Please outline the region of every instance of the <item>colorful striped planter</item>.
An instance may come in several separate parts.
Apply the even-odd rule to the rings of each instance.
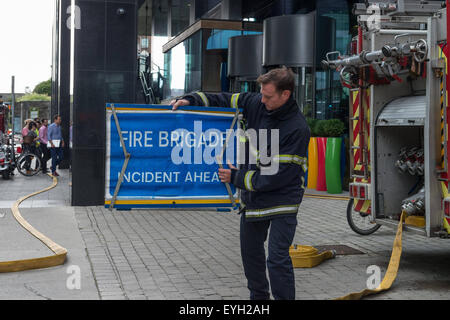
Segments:
[[[308,148],[308,168],[307,183],[307,187],[311,189],[316,189],[317,185],[318,167],[318,159],[317,138],[315,137],[311,137],[310,140]]]

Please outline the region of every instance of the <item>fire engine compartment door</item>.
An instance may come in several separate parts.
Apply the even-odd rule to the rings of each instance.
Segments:
[[[375,142],[375,164],[372,168],[374,172],[374,181],[376,190],[375,203],[373,203],[373,213],[377,216],[395,216],[400,214],[402,200],[408,197],[411,189],[417,184],[419,177],[410,175],[409,173],[402,173],[395,167],[395,163],[398,159],[398,155],[401,148],[423,147],[423,126],[384,126],[375,128],[376,141]]]
[[[425,124],[426,112],[426,95],[421,95],[419,96],[409,96],[398,98],[388,103],[379,114],[376,124],[378,126],[422,126]]]
[[[409,149],[413,147],[423,148],[424,144],[424,128],[426,117],[426,96],[405,96],[389,101],[379,113],[374,130],[375,138],[373,151],[375,155],[375,165],[371,168],[374,170],[373,181],[375,184],[375,202],[372,206],[374,217],[384,216],[391,217],[401,214],[401,201],[411,195],[409,193],[419,180],[419,176],[413,176],[407,173],[400,173],[395,165],[400,150],[404,147]]]

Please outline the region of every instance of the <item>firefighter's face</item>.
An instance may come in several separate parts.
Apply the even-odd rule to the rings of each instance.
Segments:
[[[285,90],[281,92],[281,93],[277,91],[275,85],[271,83],[266,83],[268,84],[262,84],[261,89],[262,98],[261,101],[266,107],[266,109],[270,111],[275,110],[279,108],[287,102],[289,98],[291,93],[289,90]]]

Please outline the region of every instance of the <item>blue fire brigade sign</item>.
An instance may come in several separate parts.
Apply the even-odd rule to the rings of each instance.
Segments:
[[[113,201],[114,207],[120,209],[143,208],[156,208],[233,207],[226,185],[221,182],[218,176],[219,163],[217,157],[222,151],[227,135],[231,136],[236,130],[230,128],[236,113],[234,109],[225,108],[181,107],[176,111],[172,111],[172,106],[152,105],[144,105],[106,104],[106,139],[105,206],[109,207]],[[226,150],[223,155],[224,168],[228,168],[227,161],[236,164],[237,139],[233,136],[226,145]],[[114,115],[115,111],[126,152],[130,154],[129,160],[123,174],[116,197],[114,196],[126,158]],[[231,192],[234,196],[236,191],[231,185]]]

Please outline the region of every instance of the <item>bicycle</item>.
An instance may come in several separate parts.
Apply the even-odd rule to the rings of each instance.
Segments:
[[[40,157],[36,152],[36,147],[32,146],[33,141],[33,137],[25,136],[23,140],[22,149],[22,154],[18,158],[16,162],[17,168],[20,173],[25,176],[31,176],[36,175],[40,171],[41,167],[41,161]]]

